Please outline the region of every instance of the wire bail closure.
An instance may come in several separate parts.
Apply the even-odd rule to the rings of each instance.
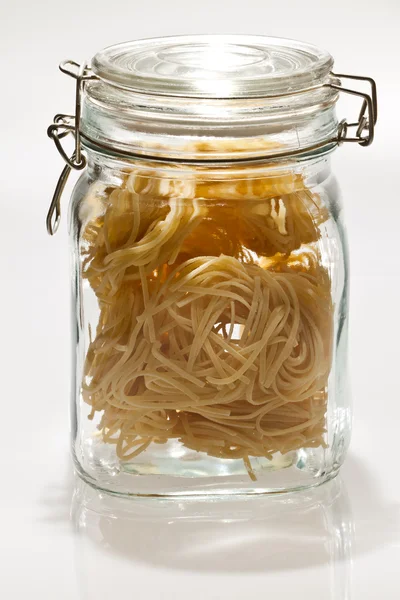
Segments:
[[[337,143],[348,142],[357,143],[362,146],[367,147],[373,143],[375,126],[377,121],[378,113],[377,91],[374,79],[365,76],[361,76],[331,73],[332,76],[338,79],[348,79],[358,81],[368,82],[370,86],[371,94],[365,93],[338,85],[332,84],[327,84],[332,88],[344,93],[357,96],[363,98],[362,106],[359,114],[358,121],[349,124],[345,119],[340,122],[338,132]],[[356,128],[355,137],[348,137],[348,132],[349,128]],[[367,131],[367,135],[363,136],[363,131]]]
[[[81,170],[85,168],[86,164],[86,159],[82,153],[80,138],[81,96],[82,91],[85,81],[97,78],[91,73],[85,62],[81,65],[71,60],[66,60],[59,65],[59,69],[65,74],[68,75],[76,80],[75,115],[58,114],[54,116],[53,123],[47,128],[47,134],[54,142],[59,152],[66,164],[61,174],[55,189],[46,220],[46,227],[49,234],[52,235],[57,231],[61,217],[61,213],[60,200],[71,170]],[[69,158],[62,145],[61,140],[70,134],[74,135],[75,141],[75,148],[73,154]]]
[[[80,171],[86,167],[86,157],[82,154],[80,125],[81,117],[81,96],[86,81],[99,79],[85,62],[81,65],[71,60],[66,60],[59,65],[59,69],[65,74],[76,80],[75,115],[58,114],[54,116],[53,123],[48,127],[47,134],[53,140],[61,156],[66,163],[57,183],[46,219],[46,227],[49,234],[54,235],[58,228],[61,217],[61,197],[72,169]],[[292,157],[326,147],[334,144],[338,145],[344,142],[358,143],[360,146],[367,147],[373,142],[378,113],[376,82],[371,77],[342,74],[337,74],[330,72],[331,76],[339,80],[339,84],[329,83],[306,89],[296,93],[306,93],[321,87],[328,87],[344,93],[360,97],[363,101],[357,121],[349,123],[344,118],[339,124],[337,135],[317,145],[286,152],[279,153],[267,158],[270,159]],[[341,86],[341,79],[368,82],[370,89],[370,94]],[[75,148],[73,153],[69,158],[62,145],[61,140],[70,134],[74,135]],[[356,129],[353,136],[348,135],[350,129]],[[160,160],[159,158],[146,156],[147,159]],[[294,95],[290,93],[281,95]]]

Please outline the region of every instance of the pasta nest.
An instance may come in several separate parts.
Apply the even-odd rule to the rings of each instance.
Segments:
[[[229,458],[255,456],[271,457],[275,452],[286,452],[300,447],[323,445],[326,404],[325,386],[330,367],[331,339],[331,307],[328,281],[321,268],[301,260],[290,267],[271,261],[268,271],[256,264],[245,264],[231,256],[193,258],[178,266],[158,288],[149,292],[147,278],[143,276],[134,303],[124,302],[133,326],[125,346],[117,339],[112,350],[108,345],[106,353],[113,358],[105,370],[100,347],[92,355],[93,362],[89,371],[94,377],[83,396],[97,410],[104,410],[101,426],[106,440],[117,444],[117,451],[121,458],[131,458],[153,441],[162,442],[178,437],[187,447],[215,456]]]

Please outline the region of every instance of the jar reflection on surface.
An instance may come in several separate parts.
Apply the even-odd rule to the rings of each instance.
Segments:
[[[71,205],[71,233],[74,246],[77,373],[73,403],[73,453],[78,470],[88,483],[117,493],[147,495],[251,494],[300,488],[325,481],[336,474],[349,443],[350,419],[346,380],[347,256],[340,203],[328,156],[289,163],[219,169],[120,161],[89,153],[89,169],[77,185]],[[238,345],[254,347],[271,324],[272,331],[281,318],[279,312],[290,294],[269,299],[269,319],[256,330],[264,310],[251,308],[255,297],[269,297],[273,284],[287,277],[299,308],[300,328],[290,357],[298,374],[274,396],[271,383],[262,386],[260,372],[274,371],[274,350],[260,359],[229,363],[216,360],[219,350],[232,353],[236,361]],[[182,273],[207,273],[208,266],[229,281],[225,308],[217,310],[218,319],[209,314],[212,327],[201,339],[200,367],[193,356],[197,333],[187,329],[202,320],[204,313],[220,301],[213,288],[222,282],[211,277],[203,305],[189,304],[186,297],[200,288],[196,279],[167,305]],[[162,380],[147,390],[143,383],[160,371],[179,373],[180,403]],[[149,304],[157,297],[154,315],[144,325],[132,348],[126,351],[129,335],[146,312],[146,293]],[[133,353],[142,346],[151,348],[151,359],[131,361]],[[130,294],[133,285],[141,286],[142,305],[138,308]],[[264,437],[243,441],[246,429],[255,431],[258,426]],[[171,324],[162,316],[173,313],[178,334],[171,342]],[[128,265],[117,264],[123,252],[130,256]],[[276,334],[276,345],[285,353],[285,341]],[[277,376],[289,365],[282,360],[275,369]],[[114,369],[115,361],[128,365],[124,372]],[[128,435],[122,435],[121,412],[128,428]],[[241,427],[232,427],[232,413],[236,415]],[[108,280],[107,264],[117,266]],[[309,306],[307,294],[321,299]],[[116,358],[115,348],[130,359]],[[308,328],[310,307],[313,327]],[[264,393],[269,403],[258,400]],[[253,312],[253,325],[246,329]],[[246,282],[248,297],[242,291]],[[221,382],[228,382],[221,393]]]
[[[193,501],[137,501],[130,503],[125,499],[102,494],[81,482],[77,482],[72,509],[73,522],[78,534],[76,540],[76,567],[84,598],[106,599],[109,593],[118,594],[129,589],[134,566],[136,592],[140,597],[187,598],[188,592],[195,599],[203,597],[205,585],[211,598],[241,597],[245,590],[253,589],[258,576],[268,576],[268,593],[279,594],[281,598],[308,597],[323,600],[351,600],[351,552],[353,528],[349,499],[340,478],[310,492],[265,497],[250,500],[234,499],[208,503]],[[226,583],[224,576],[236,577],[235,592]],[[162,578],[151,578],[152,569],[163,572]],[[118,569],[118,577],[111,575],[111,569]],[[315,566],[313,577],[309,578],[309,569]],[[182,586],[176,586],[177,572]]]

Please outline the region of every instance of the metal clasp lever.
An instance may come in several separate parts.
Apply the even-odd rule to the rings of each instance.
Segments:
[[[84,83],[86,80],[96,79],[86,64],[80,65],[72,60],[68,60],[61,63],[59,67],[62,72],[70,76],[76,80],[75,115],[58,114],[54,117],[53,122],[49,127],[47,131],[48,136],[53,139],[60,154],[66,163],[57,183],[46,219],[46,227],[49,234],[52,235],[57,231],[61,216],[61,209],[60,204],[61,196],[67,182],[70,173],[72,169],[81,170],[86,167],[86,160],[81,151],[80,134],[81,100],[81,95]],[[61,140],[69,134],[73,135],[75,139],[75,148],[73,153],[69,158],[62,145]]]
[[[330,84],[331,87],[345,93],[363,98],[362,106],[359,114],[358,121],[350,123],[344,120],[339,124],[338,137],[338,142],[355,142],[362,146],[368,146],[373,142],[374,136],[375,125],[377,121],[378,112],[377,93],[375,81],[371,77],[331,73],[332,76],[339,79],[348,79],[358,81],[364,81],[369,83],[371,90],[371,94],[365,93],[338,85],[334,84]],[[354,137],[348,137],[348,132],[349,128],[356,128]],[[363,135],[366,130],[367,134]]]

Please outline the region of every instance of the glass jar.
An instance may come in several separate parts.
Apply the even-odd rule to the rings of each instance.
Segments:
[[[127,495],[172,497],[282,492],[316,485],[336,476],[349,444],[351,420],[346,374],[348,272],[346,243],[337,183],[330,169],[330,153],[344,140],[366,145],[372,142],[376,112],[375,84],[370,96],[342,87],[341,76],[333,75],[331,55],[305,43],[256,36],[185,36],[124,43],[97,53],[90,67],[67,61],[60,68],[77,79],[76,115],[58,115],[48,130],[67,162],[55,192],[47,223],[51,233],[59,220],[60,196],[71,168],[85,169],[74,190],[69,210],[73,268],[73,346],[76,359],[72,390],[72,452],[78,474],[90,484],[108,492]],[[362,96],[363,106],[357,124],[338,123],[335,107],[340,90]],[[60,140],[71,130],[75,136],[75,152],[69,159]],[[354,138],[348,135],[351,125],[357,128]]]

